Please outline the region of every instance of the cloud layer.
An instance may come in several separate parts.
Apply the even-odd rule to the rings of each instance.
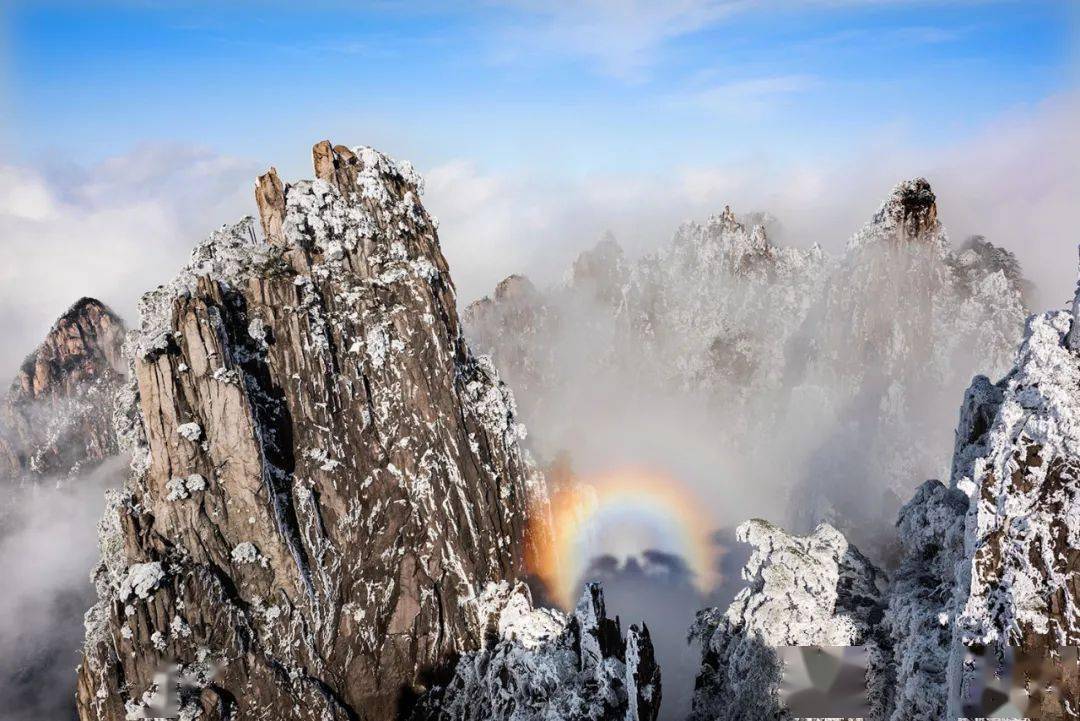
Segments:
[[[938,195],[940,213],[955,242],[975,233],[1015,251],[1040,294],[1034,301],[1057,306],[1069,296],[1076,280],[1075,198],[1080,194],[1080,145],[1071,129],[1080,118],[1080,98],[1068,94],[997,120],[972,137],[948,147],[911,146],[883,131],[869,146],[853,148],[847,157],[788,164],[757,156],[729,164],[673,168],[667,175],[592,175],[555,182],[522,175],[486,173],[466,160],[428,171],[427,208],[440,217],[442,242],[464,303],[490,291],[496,282],[512,272],[525,273],[541,284],[555,281],[580,250],[593,244],[609,229],[632,256],[652,248],[667,239],[681,221],[720,212],[726,204],[741,212],[768,210],[780,220],[780,243],[805,246],[817,242],[828,250],[838,249],[865,222],[899,179],[927,176]]]
[[[137,296],[171,277],[199,238],[217,226],[251,210],[251,182],[256,174],[256,164],[194,148],[159,145],[138,147],[126,155],[108,159],[94,167],[60,166],[33,168],[0,163],[0,250],[5,260],[0,266],[0,334],[6,341],[0,348],[0,378],[10,378],[19,362],[41,340],[53,321],[73,302],[83,295],[96,296],[132,322]]]
[[[847,157],[787,164],[759,154],[738,162],[677,167],[665,173],[592,173],[567,177],[539,177],[525,170],[489,172],[468,158],[426,169],[426,205],[441,221],[440,235],[463,304],[489,292],[507,274],[525,272],[541,284],[556,281],[578,252],[611,230],[632,256],[666,241],[681,221],[718,212],[728,203],[739,212],[766,209],[780,219],[780,243],[838,248],[866,219],[898,179],[927,175],[938,194],[940,213],[955,240],[976,232],[1015,251],[1041,294],[1038,305],[1059,305],[1068,298],[1076,280],[1075,198],[1080,196],[1080,144],[1071,130],[1080,118],[1080,98],[1067,94],[996,120],[975,136],[948,147],[913,147],[882,132],[873,145],[853,148]],[[251,180],[270,159],[244,160],[190,147],[144,146],[93,167],[29,167],[0,163],[0,332],[6,340],[0,352],[0,378],[10,378],[21,359],[39,342],[53,320],[80,295],[95,295],[133,322],[136,297],[172,276],[194,244],[212,229],[253,210]]]
[[[4,699],[0,716],[8,721],[71,718],[74,711],[75,667],[79,663],[83,634],[82,616],[95,598],[89,576],[98,559],[96,526],[104,508],[104,489],[119,485],[126,467],[122,459],[116,458],[63,487],[49,487],[49,483],[27,488],[5,488],[0,491],[0,577],[8,580],[0,597],[0,699]]]

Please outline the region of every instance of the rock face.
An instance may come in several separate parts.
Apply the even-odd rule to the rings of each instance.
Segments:
[[[488,624],[483,589],[524,579],[526,557],[546,501],[543,481],[523,451],[513,397],[487,360],[473,355],[460,332],[454,293],[432,220],[420,204],[421,180],[410,168],[371,149],[318,144],[314,150],[316,180],[284,184],[271,169],[255,186],[265,240],[257,239],[250,218],[218,231],[194,250],[191,261],[172,282],[143,296],[140,326],[127,341],[133,383],[118,422],[134,468],[125,489],[112,495],[101,525],[102,562],[95,576],[100,601],[88,612],[85,654],[79,673],[79,718],[119,720],[142,712],[155,691],[155,673],[175,662],[181,679],[180,718],[387,720],[404,711],[457,656],[480,648]]]
[[[936,197],[928,181],[922,177],[897,183],[890,195],[874,215],[871,223],[849,241],[849,247],[857,247],[867,242],[876,242],[882,238],[896,245],[912,244],[921,245],[933,244],[945,249],[948,241],[937,218]]]
[[[711,461],[732,477],[755,477],[762,486],[791,494],[789,525],[804,534],[824,520],[842,530],[871,557],[891,560],[895,549],[881,537],[920,478],[945,477],[952,441],[939,430],[955,422],[955,400],[974,374],[1006,372],[1023,329],[1025,282],[1013,255],[977,237],[953,248],[938,217],[937,200],[926,179],[899,183],[839,255],[830,256],[816,246],[801,248],[780,246],[765,229],[776,225],[760,215],[739,216],[729,208],[703,222],[682,225],[668,244],[635,262],[627,259],[609,237],[574,263],[561,284],[538,290],[519,277],[506,280],[491,297],[472,304],[464,315],[467,334],[481,350],[488,352],[518,394],[522,415],[548,457],[563,449],[592,460],[601,455],[596,428],[615,427],[652,439],[672,434],[695,437],[717,449]],[[666,404],[677,410],[660,416]]]
[[[901,499],[911,494],[915,480],[943,476],[952,442],[939,430],[954,421],[954,400],[974,373],[1002,373],[1008,368],[1024,323],[1023,283],[1013,268],[989,261],[985,256],[1008,257],[985,244],[977,251],[966,245],[954,252],[937,217],[936,200],[926,181],[920,179],[899,184],[870,221],[855,234],[799,335],[807,341],[788,368],[798,387],[826,389],[828,410],[813,422],[835,429],[810,456],[809,471],[796,488],[792,524],[802,531],[825,519],[841,527],[860,545],[881,559],[889,554],[873,536],[893,521]],[[878,480],[866,489],[866,477]]]
[[[70,476],[117,453],[117,444],[112,422],[113,398],[123,381],[124,367],[121,350],[125,328],[119,317],[96,299],[82,298],[67,310],[55,323],[40,346],[26,358],[0,407],[0,479],[12,480],[48,476]]]
[[[483,649],[467,654],[459,661],[453,677],[443,686],[434,689],[417,708],[412,721],[508,721],[586,719],[601,721],[656,721],[661,699],[661,674],[653,656],[648,629],[631,625],[624,640],[618,619],[607,619],[602,591],[597,584],[588,584],[573,614],[568,617],[555,610],[533,610],[527,589],[520,585],[512,589],[505,584],[490,588],[481,601],[489,608],[489,639]]]

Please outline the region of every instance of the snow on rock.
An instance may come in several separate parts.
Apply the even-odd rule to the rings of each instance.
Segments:
[[[1080,642],[1080,600],[1073,584],[1080,544],[1080,357],[1068,341],[1077,321],[1072,312],[1054,311],[1030,317],[1013,369],[996,384],[978,375],[963,396],[956,430],[950,484],[927,480],[900,511],[897,526],[902,549],[888,583],[832,529],[823,525],[807,538],[793,537],[762,521],[740,526],[739,537],[756,546],[745,573],[749,585],[723,614],[716,608],[702,614],[694,631],[703,642],[703,663],[694,703],[696,718],[779,718],[776,690],[780,675],[771,646],[819,644],[872,646],[869,686],[872,718],[899,721],[961,717],[975,687],[967,647],[1012,645],[1037,656]],[[1074,675],[1053,694],[1045,695],[1034,715],[1071,719],[1080,697],[1080,680]]]
[[[957,574],[955,631],[949,669],[950,714],[956,715],[971,680],[965,670],[963,648],[969,644],[1018,646],[1031,653],[1045,653],[1047,649],[1080,645],[1080,592],[1076,590],[1075,577],[1080,561],[1080,440],[1080,357],[1069,341],[1078,321],[1073,311],[1052,311],[1030,317],[1013,370],[993,386],[984,378],[976,378],[966,395],[958,431],[952,483],[970,499],[965,519],[964,557]],[[1075,708],[1080,701],[1080,679],[1075,677],[1061,691],[1066,704]],[[1046,701],[1039,711],[1052,714],[1060,711],[1055,701]]]
[[[184,482],[187,490],[192,493],[205,490],[207,486],[206,479],[200,474],[194,473],[188,476],[187,476]]]
[[[951,653],[955,613],[954,593],[957,566],[964,558],[964,519],[968,505],[967,496],[955,489],[948,488],[937,481],[926,481],[902,510],[897,524],[904,554],[898,568],[892,574],[886,618],[893,649],[895,682],[887,718],[891,721],[912,721],[947,718],[947,687],[946,673]]]
[[[166,482],[165,487],[167,493],[166,500],[173,501],[188,499],[194,493],[205,490],[207,486],[205,478],[197,473],[193,473],[185,478],[175,477]]]
[[[119,599],[128,599],[132,594],[141,599],[146,599],[160,583],[165,575],[161,562],[150,562],[146,563],[134,564],[128,569],[127,574],[120,584]]]
[[[202,437],[202,428],[198,423],[192,422],[179,425],[176,429],[177,434],[186,439],[193,442],[197,442]]]
[[[567,616],[557,611],[532,609],[527,587],[520,583],[511,589],[505,585],[488,591],[483,601],[493,616],[489,622],[499,630],[484,647],[461,657],[451,679],[444,685],[432,689],[413,712],[412,721],[655,721],[661,700],[660,670],[655,662],[647,628],[631,626],[624,640],[618,620],[607,619],[602,591],[597,584],[588,584],[573,614]]]
[[[849,241],[849,249],[884,239],[893,243],[913,243],[932,244],[942,251],[947,250],[947,239],[937,216],[936,197],[928,181],[922,177],[899,182],[874,215],[871,221]]]
[[[166,500],[172,501],[186,499],[189,495],[184,479],[180,478],[171,478],[165,485],[167,492]]]
[[[316,179],[284,184],[272,169],[255,183],[261,238],[251,217],[210,234],[172,280],[142,297],[139,326],[125,345],[132,375],[115,418],[122,445],[134,458],[126,489],[110,503],[101,527],[102,563],[94,574],[100,600],[87,618],[87,639],[79,676],[78,708],[81,721],[116,721],[141,705],[155,673],[167,657],[187,670],[212,658],[218,673],[200,686],[188,713],[230,718],[382,721],[405,709],[457,657],[480,648],[486,636],[478,601],[490,584],[513,584],[526,575],[525,561],[546,529],[546,484],[521,446],[514,399],[491,365],[474,356],[460,330],[452,282],[414,170],[370,148],[347,148],[323,142],[312,149]],[[535,644],[534,623],[508,635]],[[123,597],[152,591],[144,603],[128,604]]]
[[[784,711],[778,694],[783,665],[774,649],[780,646],[869,646],[870,665],[867,681],[874,718],[880,718],[887,700],[890,668],[882,622],[885,608],[886,577],[829,525],[823,524],[807,537],[793,536],[764,520],[751,520],[737,528],[737,538],[754,546],[743,575],[748,584],[725,611],[715,608],[700,612],[691,634],[702,644],[702,667],[697,679],[691,719],[721,721],[778,719]]]
[[[236,545],[233,549],[230,555],[233,560],[238,563],[245,563],[249,564],[258,562],[260,555],[256,546],[247,540]]]

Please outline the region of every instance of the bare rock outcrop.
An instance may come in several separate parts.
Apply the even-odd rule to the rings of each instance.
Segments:
[[[118,422],[134,468],[125,488],[111,496],[101,527],[102,562],[95,576],[100,601],[88,612],[85,654],[79,673],[79,718],[115,721],[147,712],[161,688],[155,676],[170,663],[181,682],[178,715],[186,719],[338,719],[382,721],[405,711],[458,656],[480,648],[488,619],[480,597],[491,584],[512,584],[525,577],[528,548],[543,531],[546,495],[541,478],[523,450],[513,397],[486,358],[474,356],[461,335],[453,288],[432,221],[420,203],[421,180],[410,167],[371,149],[318,144],[313,151],[317,179],[285,184],[272,169],[255,185],[264,236],[257,239],[251,218],[221,229],[197,247],[177,278],[141,299],[141,325],[128,339],[133,384]]]
[[[125,329],[122,320],[102,303],[92,298],[82,298],[69,308],[55,323],[37,349],[25,359],[0,406],[0,479],[14,480],[46,476],[67,476],[96,464],[117,452],[117,444],[112,422],[113,398],[123,381],[125,367],[121,351]]]

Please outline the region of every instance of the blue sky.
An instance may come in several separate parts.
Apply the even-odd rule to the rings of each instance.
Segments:
[[[323,136],[376,145],[423,166],[465,156],[496,170],[524,166],[556,178],[569,172],[653,170],[673,165],[720,162],[761,153],[810,159],[883,137],[947,144],[1003,112],[1050,97],[1074,80],[1076,5],[1064,1],[980,2],[675,0],[669,3],[590,1],[571,3],[510,2],[414,3],[268,2],[16,2],[8,12],[9,39],[7,145],[10,153],[36,157],[55,154],[87,162],[124,151],[140,141],[190,143],[299,169],[306,145]]]
[[[1015,251],[1049,304],[1070,297],[1075,281],[1075,200],[1080,194],[1080,97],[1076,85],[1077,2],[1058,0],[629,0],[413,2],[128,0],[124,2],[7,0],[0,7],[0,269],[1,378],[77,296],[94,294],[133,320],[137,295],[172,276],[197,241],[213,228],[253,211],[251,178],[273,163],[286,180],[310,176],[310,146],[319,139],[373,146],[414,163],[428,181],[424,204],[440,219],[440,239],[463,303],[485,294],[507,274],[524,272],[540,283],[555,282],[577,254],[610,229],[632,256],[669,239],[678,223],[724,209],[769,210],[781,219],[780,243],[840,249],[898,180],[924,174],[938,193],[940,214],[955,239],[977,232]]]

